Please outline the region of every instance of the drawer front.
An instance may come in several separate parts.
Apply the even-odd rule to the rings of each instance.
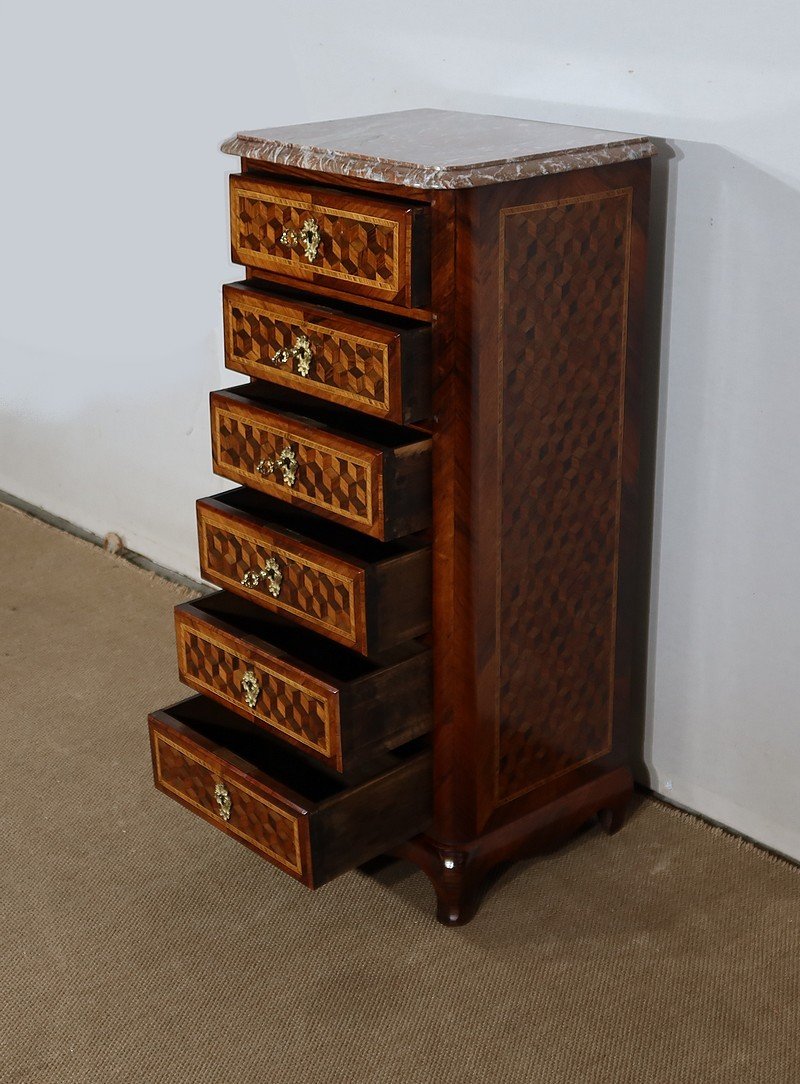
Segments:
[[[304,626],[357,650],[363,650],[366,639],[365,585],[363,569],[347,565],[266,527],[255,528],[238,523],[211,510],[198,506],[198,525],[201,568],[204,578],[268,609],[291,618]]]
[[[175,735],[167,735],[151,724],[151,744],[154,774],[156,786],[252,848],[284,871],[301,880],[307,880],[310,876],[304,854],[309,848],[307,822],[275,795],[268,796],[251,784],[242,781],[224,762]]]
[[[422,285],[427,271],[422,265],[427,227],[427,209],[335,192],[321,188],[277,184],[234,175],[230,180],[231,243],[233,260],[250,268],[264,269],[300,282],[317,282],[352,293],[417,307],[427,304],[428,296]]]
[[[248,721],[353,779],[373,775],[390,751],[430,731],[432,716],[432,667],[430,650],[414,641],[406,642],[374,659],[359,659],[347,650],[234,598],[230,593],[220,592],[175,607],[175,625],[181,681]]]
[[[338,690],[280,659],[220,629],[192,619],[179,610],[176,614],[176,634],[181,678],[198,691],[209,694],[240,713],[250,717],[313,754],[341,769],[339,702]]]
[[[318,886],[401,843],[429,827],[432,814],[432,776],[430,751],[406,748],[393,754],[389,768],[357,784],[338,779],[272,737],[203,697],[195,697],[150,715],[149,724],[154,777],[157,788],[308,886]]]
[[[383,538],[383,466],[381,453],[347,440],[312,429],[293,419],[254,407],[222,394],[214,394],[211,401],[213,458],[215,470],[224,477],[313,511],[375,537]]]
[[[403,332],[340,316],[310,305],[290,303],[241,286],[226,286],[223,291],[226,367],[249,376],[294,389],[335,404],[400,423],[418,421],[430,414],[430,375],[427,328]]]

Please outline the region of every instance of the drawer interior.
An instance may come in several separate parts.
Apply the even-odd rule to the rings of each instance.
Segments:
[[[228,761],[231,753],[243,763],[237,766],[248,772],[256,771],[266,774],[274,781],[294,792],[300,806],[321,803],[347,790],[347,785],[342,779],[318,763],[308,761],[294,751],[291,746],[267,734],[264,730],[208,700],[201,697],[193,697],[165,709],[165,713],[213,746],[213,753]]]
[[[165,709],[171,716],[215,746],[215,752],[224,758],[226,753],[232,753],[251,767],[270,776],[281,784],[314,803],[321,803],[333,796],[355,788],[332,770],[305,758],[279,739],[272,737],[259,727],[198,695]],[[415,759],[428,748],[428,738],[419,737],[390,752],[389,756],[395,768]]]
[[[387,667],[427,651],[425,647],[416,641],[409,641],[372,658],[367,658],[233,595],[220,591],[190,602],[191,608],[211,618],[228,624],[234,633],[240,632],[260,641],[273,653],[300,659],[306,665],[340,682],[350,683],[374,674]]]
[[[257,727],[202,697],[193,697],[149,716],[157,786],[218,828],[226,832],[313,888],[389,849],[430,825],[432,800],[431,755],[424,739],[416,739],[389,754],[386,770],[362,782],[349,784],[323,767],[312,764]],[[211,784],[220,779],[224,796],[231,799],[238,821],[219,816]],[[159,751],[166,743],[171,759],[169,763]]]
[[[319,400],[261,381],[255,380],[250,383],[226,389],[220,394],[235,395],[257,407],[278,411],[287,417],[348,440],[354,439],[371,447],[395,450],[410,445],[418,444],[430,439],[424,430],[374,418],[357,411],[324,403]]]
[[[175,608],[181,679],[191,688],[328,765],[349,780],[356,781],[392,765],[386,753],[429,731],[432,717],[432,662],[430,648],[416,640],[407,640],[368,657],[341,646],[223,591]],[[253,703],[245,698],[242,680],[248,672],[258,687]]]
[[[412,318],[399,313],[388,314],[365,307],[351,301],[337,300],[335,304],[328,303],[324,297],[317,297],[304,290],[278,283],[266,285],[256,280],[246,279],[226,283],[224,289],[235,297],[234,291],[241,291],[246,297],[247,293],[260,297],[265,302],[275,301],[298,306],[303,309],[311,309],[322,316],[340,317],[345,316],[363,323],[372,328],[396,332],[429,329],[429,324],[425,321]]]
[[[243,487],[204,499],[215,502],[221,512],[244,513],[302,542],[309,541],[328,552],[336,551],[357,561],[372,564],[404,556],[428,546],[428,534],[423,532],[386,542],[382,542],[305,512],[267,495]]]
[[[388,313],[379,311],[358,303],[357,299],[337,298],[334,304],[326,303],[326,299],[323,295],[310,294],[307,290],[285,283],[248,278],[231,283],[234,287],[243,287],[263,295],[266,300],[272,297],[290,303],[301,305],[313,304],[315,308],[328,311],[333,315],[346,316],[381,327],[397,330],[408,330],[430,328],[429,321],[408,316],[399,312]]]

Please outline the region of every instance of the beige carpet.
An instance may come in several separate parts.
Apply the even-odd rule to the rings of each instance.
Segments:
[[[498,881],[473,924],[455,931],[434,924],[432,892],[421,873],[398,863],[373,876],[353,872],[313,895],[151,788],[145,713],[182,696],[175,672],[170,610],[182,591],[12,510],[0,509],[3,562],[0,596],[0,677],[3,744],[0,859],[0,1081],[30,1084],[161,1084],[324,1084],[328,1082],[407,1084],[533,1084],[798,1082],[800,1076],[800,876],[795,868],[653,802],[641,802],[627,828],[612,840],[592,828],[557,855],[520,864]]]

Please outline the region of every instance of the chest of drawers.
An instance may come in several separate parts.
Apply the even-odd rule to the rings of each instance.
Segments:
[[[620,826],[630,795],[631,674],[638,623],[641,356],[646,228],[652,144],[644,137],[470,114],[418,110],[237,135],[222,147],[242,161],[230,184],[231,253],[244,278],[223,288],[226,366],[250,382],[211,394],[211,444],[215,472],[239,487],[197,502],[201,574],[218,590],[175,611],[180,676],[197,695],[149,717],[155,786],[311,888],[384,852],[417,863],[432,880],[442,923],[470,920],[491,868],[554,845],[597,816],[609,832]]]

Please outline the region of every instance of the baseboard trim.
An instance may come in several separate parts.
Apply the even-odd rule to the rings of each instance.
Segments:
[[[72,522],[12,494],[0,489],[0,504],[6,504],[51,526],[100,548],[105,549],[103,538]],[[195,592],[203,593],[208,591],[208,587],[201,582],[164,567],[144,556],[128,549],[122,549],[115,554],[137,567],[152,573],[168,581],[179,585]]]
[[[684,805],[666,797],[647,786],[637,782],[634,787],[636,791],[646,795],[676,814],[688,816],[698,820],[710,828],[717,829],[741,843],[750,845],[770,858],[787,863],[796,869],[800,868],[800,860],[786,853],[770,847],[756,839],[741,832],[722,822],[705,815],[690,807]]]

